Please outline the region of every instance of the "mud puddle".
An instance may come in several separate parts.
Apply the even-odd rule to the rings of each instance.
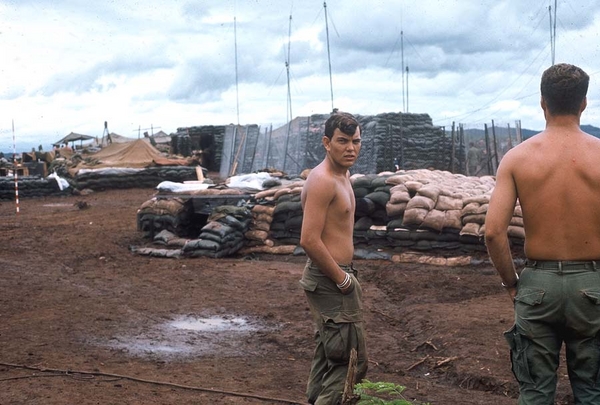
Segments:
[[[276,330],[277,326],[255,319],[238,316],[217,316],[199,317],[186,315],[161,323],[145,327],[137,333],[115,336],[108,341],[99,344],[137,357],[144,357],[159,358],[163,360],[189,358],[216,355],[228,357],[255,355],[260,354],[260,343],[252,336],[263,335],[268,332]]]

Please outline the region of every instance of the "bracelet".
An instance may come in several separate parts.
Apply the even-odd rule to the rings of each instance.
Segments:
[[[346,282],[339,285],[338,286],[339,289],[342,290],[346,289],[347,288],[351,285],[352,281],[351,277],[350,279],[349,277],[347,283]]]
[[[519,281],[519,276],[515,272],[516,280],[512,285],[508,285],[503,282],[501,284],[502,287],[506,289],[513,288],[515,288],[517,285]]]
[[[349,273],[346,273],[345,277],[342,283],[336,285],[339,289],[343,289],[349,286],[351,282],[351,279]]]

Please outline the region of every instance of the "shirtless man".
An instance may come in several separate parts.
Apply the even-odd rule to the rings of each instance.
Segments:
[[[512,370],[520,385],[519,404],[554,405],[560,349],[564,341],[566,348],[567,366],[576,404],[600,404],[600,227],[600,140],[580,130],[580,117],[586,107],[589,76],[577,66],[559,63],[546,70],[541,78],[541,104],[546,121],[545,130],[509,151],[503,158],[498,169],[496,186],[491,197],[486,220],[486,243],[490,257],[514,303],[515,325],[504,334],[511,350]],[[528,261],[519,278],[513,264],[507,231],[518,198],[522,209],[525,234],[525,251]]]
[[[358,122],[352,115],[345,113],[334,113],[326,122],[322,141],[326,151],[325,159],[310,172],[303,188],[301,199],[304,212],[300,244],[309,257],[300,283],[304,290],[317,328],[315,336],[316,346],[307,388],[308,403],[322,405],[334,405],[341,402],[351,349],[356,349],[358,355],[357,382],[363,379],[367,370],[367,359],[362,312],[362,291],[357,279],[357,272],[352,265],[354,252],[353,237],[355,198],[349,178],[349,168],[356,162],[361,146],[361,131]]]

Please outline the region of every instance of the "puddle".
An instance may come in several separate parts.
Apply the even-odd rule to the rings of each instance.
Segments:
[[[67,203],[51,203],[47,204],[43,204],[43,207],[73,207],[73,204]]]
[[[114,336],[107,342],[95,342],[101,346],[105,346],[133,356],[159,358],[163,360],[189,358],[216,355],[227,357],[258,355],[261,350],[260,343],[257,339],[253,339],[252,335],[262,331],[271,331],[279,329],[275,326],[269,325],[262,321],[238,316],[220,316],[198,317],[188,315],[169,320],[161,324],[143,325],[143,330],[127,335]]]
[[[233,331],[231,332],[240,331],[249,331],[256,330],[255,326],[249,324],[248,320],[240,317],[230,318],[221,317],[195,318],[186,317],[175,321],[171,322],[171,326],[176,329],[207,332]]]

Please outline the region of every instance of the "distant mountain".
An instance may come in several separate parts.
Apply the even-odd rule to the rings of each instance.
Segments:
[[[481,139],[485,139],[485,133],[484,129],[470,128],[465,128],[464,131],[466,142],[475,141]],[[582,130],[600,139],[600,128],[590,125],[581,125]],[[497,139],[502,140],[507,139],[508,127],[503,127],[495,126],[494,132]],[[540,130],[533,130],[522,128],[521,133],[524,140],[529,138],[542,131]],[[511,137],[514,141],[516,138],[516,131],[514,127],[510,128]],[[488,126],[488,135],[492,138],[492,128]],[[447,131],[448,135],[451,131]]]
[[[598,138],[600,138],[600,128],[590,125],[581,125],[581,129],[586,132]]]

